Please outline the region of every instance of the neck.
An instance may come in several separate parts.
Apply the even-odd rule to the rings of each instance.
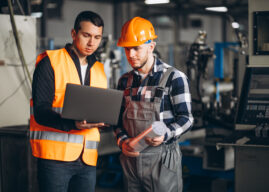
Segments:
[[[77,48],[73,45],[72,46],[72,50],[74,51],[78,58],[80,62],[80,65],[84,65],[88,64],[87,60],[87,56],[85,56],[81,54],[80,53]]]
[[[138,69],[139,73],[144,74],[148,74],[151,70],[154,64],[154,57],[155,56],[151,55],[148,57],[148,61],[147,59],[146,63],[142,68]]]

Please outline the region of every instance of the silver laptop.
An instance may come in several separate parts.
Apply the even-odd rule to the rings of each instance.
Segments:
[[[123,96],[123,91],[112,89],[108,89],[92,87],[73,84],[67,84],[66,89],[63,107],[62,113],[62,117],[64,118],[82,121],[82,120],[86,120],[87,122],[94,123],[102,122],[111,125],[117,125],[118,120]]]

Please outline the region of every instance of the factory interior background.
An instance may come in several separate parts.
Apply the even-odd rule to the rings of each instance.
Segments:
[[[139,16],[151,21],[158,36],[157,41],[157,46],[154,53],[165,62],[184,72],[188,77],[190,84],[192,99],[192,111],[194,118],[194,123],[192,129],[178,140],[182,153],[183,192],[269,192],[269,138],[269,0],[171,0],[167,3],[161,4],[148,4],[143,0],[1,0],[0,5],[0,139],[0,192],[38,192],[36,165],[36,159],[32,157],[29,141],[29,122],[30,112],[29,101],[31,97],[31,82],[37,55],[48,49],[52,50],[64,47],[67,42],[72,43],[71,32],[76,15],[83,10],[91,10],[100,14],[104,21],[104,32],[102,42],[96,53],[97,59],[103,63],[108,80],[109,88],[115,89],[120,76],[131,69],[125,56],[124,49],[116,46],[123,24],[132,17]],[[101,130],[101,141],[99,145],[99,156],[97,168],[97,179],[96,192],[106,191],[119,192],[123,191],[122,170],[118,159],[120,152],[111,129]]]

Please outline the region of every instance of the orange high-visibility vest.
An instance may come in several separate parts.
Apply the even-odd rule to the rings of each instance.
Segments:
[[[73,161],[79,158],[79,157],[82,152],[82,160],[89,165],[96,166],[97,160],[97,148],[100,140],[100,136],[98,128],[95,128],[83,130],[72,130],[68,132],[45,126],[38,124],[35,120],[33,112],[33,102],[31,98],[30,105],[31,105],[30,126],[30,140],[33,156],[40,158],[63,161]],[[47,51],[41,54],[37,57],[36,64],[37,64],[46,56],[48,56],[55,74],[55,95],[52,106],[52,109],[61,114],[61,112],[63,105],[65,91],[67,83],[80,84],[79,76],[75,64],[67,51],[64,48],[59,50]],[[90,70],[90,86],[96,87],[107,88],[107,81],[104,69],[103,64],[96,61]]]

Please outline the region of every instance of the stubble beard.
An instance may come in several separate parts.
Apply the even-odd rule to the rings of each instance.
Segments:
[[[148,60],[147,58],[141,65],[137,67],[133,67],[133,69],[138,70],[144,67],[146,64]]]

